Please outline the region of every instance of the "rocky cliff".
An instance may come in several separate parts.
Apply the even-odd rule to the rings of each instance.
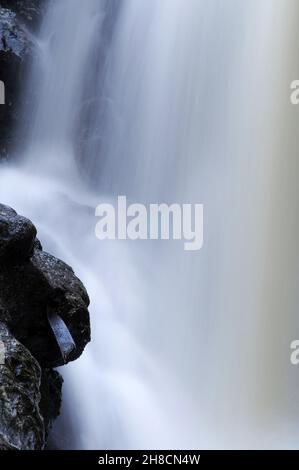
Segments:
[[[42,250],[41,244],[36,237],[36,230],[31,221],[19,215],[11,208],[0,204],[0,414],[0,449],[43,449],[52,422],[59,414],[62,380],[59,374],[51,369],[79,357],[90,338],[90,327],[88,310],[89,298],[83,285],[69,266]]]

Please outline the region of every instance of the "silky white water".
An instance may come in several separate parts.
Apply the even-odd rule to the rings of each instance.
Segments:
[[[299,337],[298,292],[298,181],[296,111],[289,106],[288,85],[296,77],[297,1],[179,0],[61,0],[51,2],[36,43],[38,55],[29,78],[30,107],[24,110],[29,123],[25,148],[19,149],[17,165],[2,166],[0,176],[0,199],[34,221],[44,248],[69,263],[87,287],[91,300],[92,341],[81,358],[61,370],[65,378],[62,415],[54,426],[52,444],[60,448],[104,448],[298,447],[299,370],[289,365],[290,341]],[[95,236],[95,208],[98,203],[116,201],[117,195],[126,195],[131,202],[203,203],[205,207],[204,248],[198,253],[184,253],[181,242],[125,241],[99,242]]]

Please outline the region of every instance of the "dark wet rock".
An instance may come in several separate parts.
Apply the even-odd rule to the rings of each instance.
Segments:
[[[25,97],[25,90],[24,77],[33,59],[37,52],[33,39],[33,34],[38,25],[41,20],[43,6],[47,3],[42,0],[0,0],[0,80],[5,84],[5,104],[0,106],[0,159],[7,159],[17,142],[18,131],[22,114],[22,109]]]
[[[50,369],[44,369],[42,371],[40,391],[41,391],[41,400],[39,406],[41,413],[43,417],[45,426],[46,438],[47,439],[52,426],[54,420],[58,417],[60,413],[61,403],[61,399],[63,380],[61,376],[57,371]]]
[[[0,264],[10,264],[19,263],[29,259],[33,252],[33,249],[36,237],[36,230],[32,222],[25,218],[17,215],[15,211],[0,204]]]
[[[66,357],[62,354],[48,320],[52,313],[56,317],[61,318],[64,326],[72,337],[77,348],[67,357],[67,361],[73,360],[79,357],[90,338],[90,328],[88,308],[89,300],[86,290],[71,268],[62,261],[43,251],[40,243],[36,236],[36,230],[33,224],[27,219],[18,215],[12,208],[0,204],[0,449],[40,449],[44,448],[52,423],[60,413],[62,380],[61,375],[52,368],[66,363]],[[1,346],[4,342],[5,349],[5,364],[1,363]]]
[[[1,130],[0,141],[0,158],[7,158],[9,154],[9,150],[13,147],[20,117],[20,113],[22,94],[24,91],[24,76],[26,63],[31,60],[33,49],[33,45],[27,32],[17,18],[16,13],[8,9],[0,7],[0,80],[4,83],[5,89],[5,104],[0,106],[0,126]]]
[[[36,249],[32,258],[27,262],[20,265],[14,265],[0,270],[0,310],[7,312],[5,315],[6,321],[16,336],[32,353],[44,367],[55,367],[65,364],[48,322],[47,313],[52,310],[59,314],[68,328],[76,344],[76,349],[68,360],[77,359],[90,339],[90,331],[88,311],[88,298],[84,287],[74,274],[72,269],[64,263],[45,252]]]
[[[36,241],[32,256],[28,259],[28,249],[35,243],[30,236],[34,233],[29,228],[30,226],[21,219],[21,223],[18,215],[11,213],[12,209],[7,208],[7,221],[9,219],[11,239],[9,239],[8,232],[1,232],[1,222],[0,226],[0,251],[3,246],[2,256],[5,257],[5,246],[12,247],[18,246],[18,254],[21,246],[25,246],[25,252],[20,255],[19,262],[16,261],[16,252],[10,249],[13,260],[11,264],[7,261],[0,268],[0,318],[10,327],[17,339],[27,347],[42,366],[50,368],[59,366],[65,363],[48,321],[48,314],[52,312],[60,316],[68,328],[76,344],[76,348],[67,360],[75,360],[80,356],[90,339],[90,327],[88,310],[89,300],[87,293],[82,283],[75,275],[71,267],[53,256],[41,250],[40,245]],[[5,209],[2,205],[0,215],[5,213]],[[13,242],[16,236],[17,241]]]
[[[0,340],[3,347],[0,363],[0,450],[36,450],[43,449],[45,442],[45,434],[44,421],[40,412],[39,406],[40,398],[40,391],[41,369],[38,363],[26,348],[15,339],[4,324],[0,322]]]
[[[45,0],[0,0],[0,6],[4,8],[9,9],[14,12],[17,16],[18,20],[25,23],[25,24],[34,28],[39,24],[39,20],[45,4]]]

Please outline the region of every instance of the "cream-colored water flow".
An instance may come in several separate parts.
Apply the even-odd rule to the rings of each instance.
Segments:
[[[26,145],[18,150],[18,164],[0,168],[0,199],[36,222],[44,248],[68,262],[84,282],[91,297],[92,341],[80,360],[64,368],[63,411],[53,430],[52,440],[58,448],[102,449],[125,448],[299,447],[299,369],[290,364],[290,342],[299,338],[299,131],[299,108],[290,105],[290,83],[299,76],[299,6],[297,0],[150,0],[55,0],[50,3],[37,42],[38,54],[29,76]],[[116,202],[117,195],[126,195],[129,202],[154,203],[204,203],[204,247],[198,252],[185,252],[182,241],[97,241],[95,209],[100,202]]]

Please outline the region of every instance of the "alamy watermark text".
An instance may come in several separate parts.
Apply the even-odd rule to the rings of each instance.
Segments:
[[[148,206],[138,203],[127,205],[127,200],[126,196],[119,196],[117,202],[117,207],[109,203],[102,203],[97,206],[95,214],[100,219],[96,226],[95,232],[96,236],[99,240],[128,240],[184,240],[184,251],[196,251],[201,249],[203,245],[203,221],[204,209],[202,204],[179,204],[175,203],[170,205],[164,203],[160,204],[149,204]]]

